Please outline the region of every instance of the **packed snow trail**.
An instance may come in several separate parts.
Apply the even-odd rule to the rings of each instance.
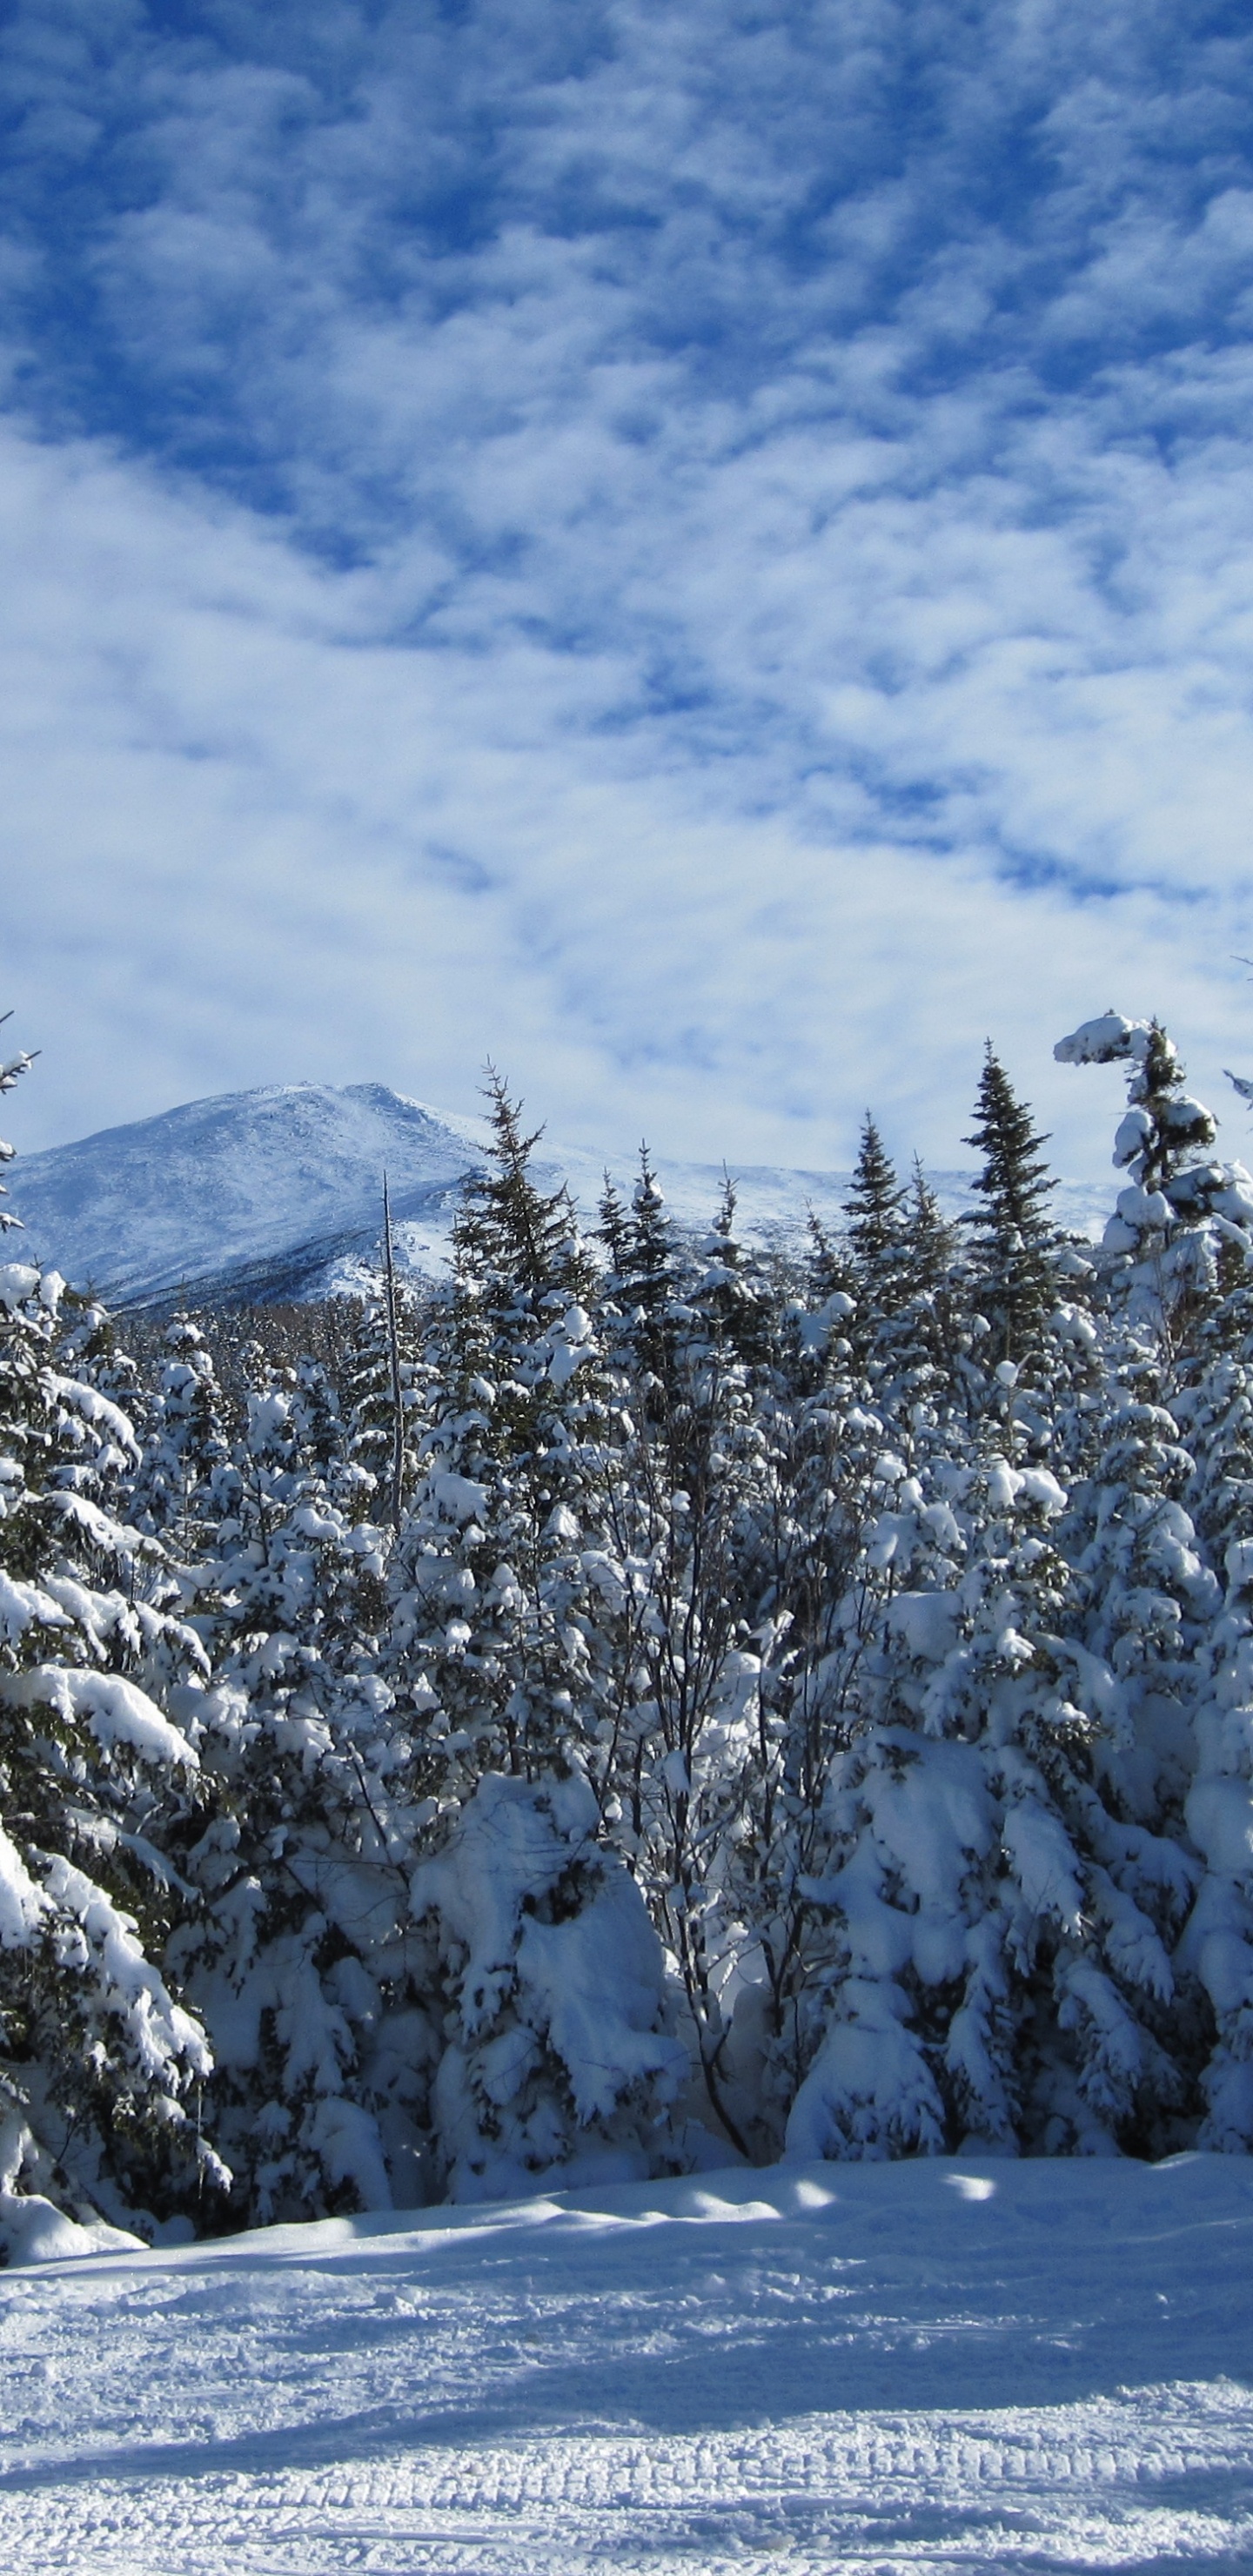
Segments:
[[[586,2569],[708,2576],[723,2570],[967,2571],[1253,2569],[1253,2161],[1186,2156],[1168,2164],[942,2161],[734,2173],[521,2203],[284,2227],[203,2246],[30,2266],[0,2280],[0,2565],[33,2576],[319,2576],[359,2569],[394,2576],[581,2576]]]

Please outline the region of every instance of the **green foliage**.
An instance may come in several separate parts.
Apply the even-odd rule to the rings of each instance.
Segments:
[[[977,1124],[966,1141],[983,1155],[983,1167],[973,1184],[982,1204],[972,1221],[972,1250],[978,1290],[989,1311],[1000,1359],[1019,1361],[1030,1356],[1054,1292],[1051,1256],[1057,1237],[1045,1211],[1055,1184],[1038,1150],[1048,1140],[1034,1129],[1029,1108],[1018,1100],[1003,1068],[988,1044],[976,1105]]]

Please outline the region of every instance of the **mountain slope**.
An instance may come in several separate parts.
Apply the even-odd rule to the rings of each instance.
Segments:
[[[316,1293],[329,1264],[371,1251],[380,1233],[382,1173],[387,1169],[396,1215],[409,1220],[448,1210],[434,1232],[443,1240],[459,1181],[477,1160],[473,1121],[458,1125],[380,1086],[293,1084],[215,1097],[35,1155],[21,1163],[11,1196],[37,1257],[122,1305],[190,1288],[240,1297]]]

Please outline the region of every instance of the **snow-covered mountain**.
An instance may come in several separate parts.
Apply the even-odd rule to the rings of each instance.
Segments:
[[[10,1204],[24,1222],[33,1254],[122,1307],[164,1301],[185,1289],[199,1302],[243,1303],[306,1298],[353,1285],[378,1255],[383,1170],[387,1170],[399,1258],[416,1274],[435,1277],[444,1268],[461,1182],[482,1157],[486,1131],[483,1120],[431,1108],[375,1083],[332,1087],[302,1082],[217,1096],[24,1158],[13,1171]],[[839,1224],[848,1173],[732,1165],[744,1235],[777,1246],[800,1240],[811,1206],[826,1222]],[[658,1177],[672,1213],[684,1227],[707,1227],[719,1202],[725,1177],[722,1166],[657,1159]],[[536,1162],[546,1186],[564,1178],[589,1220],[603,1186],[605,1158],[545,1140]],[[1058,1214],[1077,1227],[1089,1226],[1105,1194],[1077,1185],[1064,1190]],[[953,1209],[969,1203],[969,1174],[936,1175],[941,1196]],[[608,1166],[628,1191],[634,1174],[630,1159],[613,1155]]]
[[[340,1089],[297,1083],[210,1098],[23,1159],[14,1172],[10,1198],[38,1258],[120,1304],[138,1303],[189,1288],[199,1295],[243,1300],[317,1294],[335,1266],[370,1253],[379,1236],[382,1172],[387,1168],[395,1209],[410,1231],[443,1246],[459,1181],[477,1158],[476,1122],[454,1122],[376,1085]]]

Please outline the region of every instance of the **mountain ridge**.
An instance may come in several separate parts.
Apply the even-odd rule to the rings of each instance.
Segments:
[[[483,1163],[490,1129],[483,1118],[438,1109],[374,1082],[334,1087],[304,1081],[215,1095],[18,1159],[8,1202],[36,1259],[121,1309],[190,1302],[234,1306],[313,1298],[357,1288],[376,1263],[381,1232],[383,1171],[387,1171],[398,1263],[416,1277],[436,1278],[447,1270],[452,1226],[464,1181]],[[672,1215],[685,1230],[708,1228],[730,1169],[742,1234],[774,1249],[792,1248],[803,1238],[811,1207],[826,1224],[840,1225],[851,1174],[776,1166],[706,1164],[658,1158],[655,1171]],[[596,1155],[544,1139],[535,1156],[536,1175],[546,1189],[566,1180],[584,1223],[592,1223],[606,1170],[628,1192],[638,1167],[635,1158]],[[1082,1231],[1092,1226],[1101,1195],[1083,1184],[1061,1184],[1058,1220]],[[942,1202],[953,1212],[970,1202],[970,1173],[932,1175]]]

